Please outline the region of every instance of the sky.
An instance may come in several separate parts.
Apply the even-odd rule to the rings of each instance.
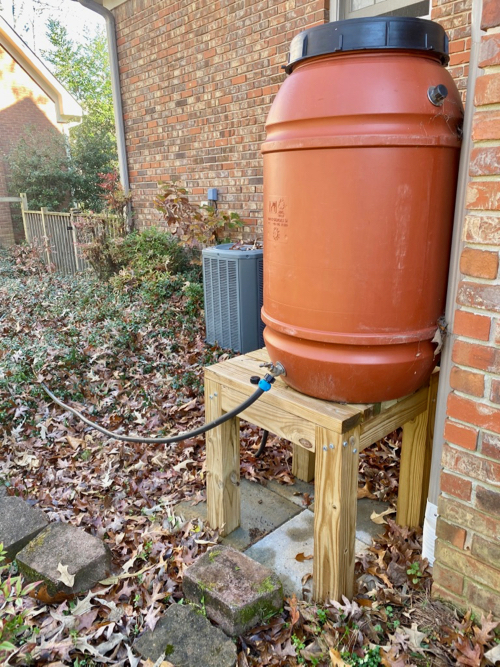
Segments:
[[[0,0],[0,14],[16,31],[32,50],[39,55],[41,50],[49,48],[49,43],[46,37],[46,21],[50,18],[58,18],[68,30],[69,36],[74,40],[79,42],[84,40],[86,30],[93,34],[99,25],[104,27],[105,23],[104,19],[90,10],[83,7],[77,2],[70,0]]]

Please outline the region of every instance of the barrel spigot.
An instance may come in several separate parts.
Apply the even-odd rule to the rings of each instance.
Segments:
[[[271,362],[260,363],[260,367],[267,368],[269,372],[273,377],[277,377],[282,375],[284,376],[286,375],[286,371],[283,365],[279,361],[275,364]]]

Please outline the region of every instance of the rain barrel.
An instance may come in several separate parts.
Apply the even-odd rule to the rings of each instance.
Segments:
[[[288,76],[277,94],[266,123],[267,138],[262,147],[264,166],[264,295],[262,315],[265,343],[272,361],[282,363],[286,371],[285,381],[298,391],[322,399],[345,402],[379,402],[402,397],[420,388],[428,379],[436,363],[436,343],[432,342],[444,312],[463,113],[460,96],[448,71],[448,39],[440,25],[426,19],[379,17],[339,21],[305,30],[292,40],[287,70]]]

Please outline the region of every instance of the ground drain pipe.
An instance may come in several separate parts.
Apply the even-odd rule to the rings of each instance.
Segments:
[[[257,389],[248,399],[234,409],[213,421],[199,428],[189,432],[181,433],[175,436],[164,438],[156,438],[133,436],[123,436],[110,431],[91,421],[78,411],[59,400],[48,388],[44,383],[40,383],[42,387],[52,400],[61,407],[69,411],[89,426],[108,436],[121,441],[128,442],[155,444],[173,444],[202,434],[222,424],[236,416],[255,403],[262,394],[270,390],[276,376],[271,373],[266,374],[264,378],[259,380]]]

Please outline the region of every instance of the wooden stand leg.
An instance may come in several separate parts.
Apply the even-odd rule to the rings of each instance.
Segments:
[[[309,483],[314,477],[315,473],[315,453],[304,448],[299,445],[293,445],[292,474],[298,479]]]
[[[240,462],[239,419],[235,417],[220,426],[207,432],[206,437],[207,498],[207,505],[208,523],[213,528],[219,529],[222,535],[227,535],[240,525]],[[213,381],[205,380],[205,405],[206,423],[210,422],[223,414],[221,406],[221,386]]]
[[[357,505],[357,489],[360,427],[341,435],[320,427],[316,427],[316,465],[314,539],[314,560],[313,567],[314,599],[318,601],[333,599],[340,601],[343,595],[351,599],[353,594],[354,576],[355,540]]]
[[[396,521],[399,525],[413,527],[422,525],[428,490],[431,459],[436,398],[438,382],[438,375],[434,374],[431,379],[428,394],[427,410],[403,425],[403,433],[399,487]]]

